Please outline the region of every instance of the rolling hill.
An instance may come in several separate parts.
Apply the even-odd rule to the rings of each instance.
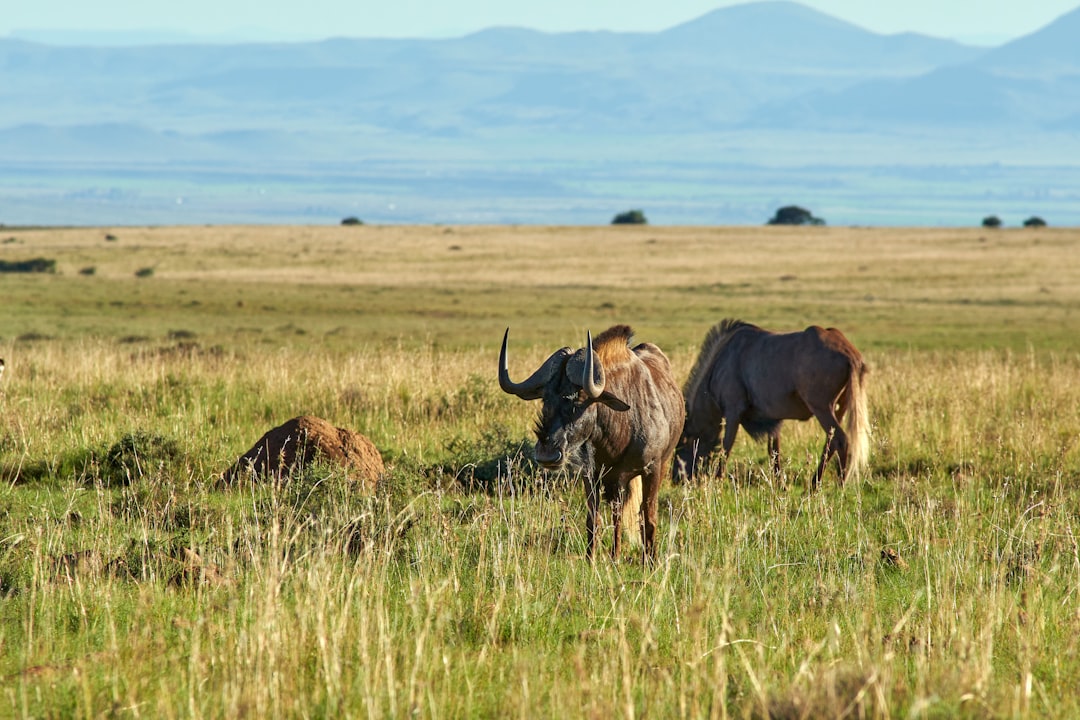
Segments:
[[[285,196],[273,210],[301,217],[350,211],[345,192],[363,207],[397,208],[386,217],[422,221],[445,217],[499,221],[555,217],[576,222],[602,208],[633,201],[663,207],[674,221],[747,221],[801,188],[857,220],[877,218],[843,168],[964,166],[982,163],[1077,166],[1080,110],[1080,8],[1024,38],[990,50],[914,34],[879,35],[792,2],[758,2],[720,9],[658,33],[544,33],[522,28],[492,28],[460,38],[434,40],[337,38],[312,43],[211,45],[181,44],[129,47],[63,46],[0,38],[0,168],[10,180],[0,183],[0,208],[8,217],[32,195],[35,222],[52,197],[63,204],[86,185],[128,184],[172,202],[196,169],[196,186],[231,191],[262,181],[279,184]],[[784,168],[793,171],[747,198],[742,168]],[[1067,197],[1055,184],[1060,172],[1041,183],[1047,197]],[[264,206],[245,202],[236,218],[260,217]],[[918,192],[889,170],[888,188]],[[975,195],[1007,191],[995,186],[969,189]],[[702,215],[697,202],[725,209]],[[213,219],[232,217],[224,205]]]

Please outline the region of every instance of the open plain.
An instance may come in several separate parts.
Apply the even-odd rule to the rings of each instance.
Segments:
[[[0,261],[55,260],[55,273],[0,273],[0,713],[16,717],[1014,717],[1080,716],[1080,247],[1080,229],[1013,229],[363,226],[0,228]],[[741,433],[725,475],[662,489],[657,562],[584,560],[584,497],[574,478],[543,475],[531,461],[530,425],[537,408],[499,391],[495,370],[502,331],[510,327],[511,371],[519,378],[555,349],[622,322],[667,351],[681,383],[709,326],[734,316],[777,330],[838,326],[869,360],[873,436],[869,471],[840,488],[831,471],[816,495],[806,490],[823,438],[814,423],[786,424],[784,473],[775,478],[760,446]],[[281,482],[221,487],[219,475],[266,430],[305,413],[366,434],[382,452],[388,471],[371,496],[338,469],[317,466]]]

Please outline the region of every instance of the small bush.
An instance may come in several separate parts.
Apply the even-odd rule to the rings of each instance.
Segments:
[[[1046,227],[1047,225],[1046,221],[1040,217],[1036,216],[1032,216],[1027,219],[1022,223],[1025,228],[1039,228]]]
[[[101,463],[101,482],[108,486],[123,486],[138,478],[151,473],[159,467],[172,465],[183,458],[177,441],[159,435],[138,431],[126,434],[106,450]]]
[[[792,205],[782,207],[777,210],[774,215],[767,223],[769,225],[793,225],[798,226],[805,225],[822,226],[826,224],[824,219],[816,217],[807,209],[797,206]]]
[[[55,339],[54,336],[37,332],[27,332],[16,337],[16,340],[20,342],[30,342],[51,340]]]
[[[88,266],[82,268],[78,271],[80,275],[88,276],[92,276],[96,274],[96,266]]]
[[[356,226],[364,224],[362,220],[354,216],[350,216],[345,218],[341,221],[341,225],[346,226]]]
[[[1000,228],[1002,225],[1002,221],[998,216],[994,215],[989,215],[991,216],[984,217],[982,221],[982,226],[985,228]]]
[[[614,225],[623,224],[633,224],[642,225],[647,224],[647,220],[643,211],[639,209],[634,209],[617,214],[610,223]]]
[[[139,269],[135,271],[135,276],[139,278],[145,278],[153,276],[156,270],[152,267],[145,267]]]
[[[6,261],[0,260],[0,273],[55,273],[56,269],[56,261],[52,259],[42,258],[34,258],[34,259],[19,261]]]
[[[459,437],[449,442],[448,449],[455,460],[433,469],[445,477],[454,477],[463,488],[471,492],[477,491],[491,493],[497,492],[501,484],[506,482],[533,485],[537,482],[538,467],[533,459],[533,447],[529,440],[514,436],[514,432],[505,426],[498,426],[484,432],[481,438]],[[460,458],[470,458],[466,464],[461,465]]]

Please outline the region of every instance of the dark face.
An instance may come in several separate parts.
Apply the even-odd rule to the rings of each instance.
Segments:
[[[672,481],[676,484],[684,480],[692,480],[698,459],[699,447],[699,439],[690,437],[684,434],[680,439],[672,464]]]
[[[567,378],[565,373],[559,371],[544,388],[542,408],[534,428],[537,439],[534,452],[537,462],[547,469],[561,468],[579,453],[580,448],[592,436],[595,423],[595,404],[597,400],[590,399],[582,389]]]

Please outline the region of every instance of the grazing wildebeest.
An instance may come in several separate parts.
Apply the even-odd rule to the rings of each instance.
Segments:
[[[637,510],[646,560],[656,558],[657,494],[681,432],[685,413],[683,399],[671,371],[669,360],[657,346],[646,342],[630,348],[631,327],[616,324],[597,337],[594,344],[590,333],[585,347],[572,352],[567,346],[556,351],[528,378],[519,384],[510,380],[507,362],[508,328],[501,347],[499,375],[500,388],[525,400],[544,400],[536,426],[535,458],[543,467],[557,470],[573,459],[585,466],[583,477],[586,492],[588,556],[594,558],[601,498],[611,503],[615,536],[611,557],[617,558],[621,545],[620,522],[623,506],[630,496],[631,482],[640,475],[642,502]]]
[[[684,389],[687,417],[673,470],[673,479],[690,478],[715,447],[722,424],[724,460],[730,454],[740,425],[757,440],[766,435],[775,473],[780,474],[780,428],[784,419],[806,420],[814,415],[826,432],[825,447],[810,488],[817,489],[830,457],[837,456],[841,483],[866,463],[869,450],[869,424],[864,383],[866,368],[860,353],[838,329],[812,326],[801,332],[775,333],[739,320],[727,319],[714,326],[708,333]],[[846,427],[840,426],[846,415]]]

